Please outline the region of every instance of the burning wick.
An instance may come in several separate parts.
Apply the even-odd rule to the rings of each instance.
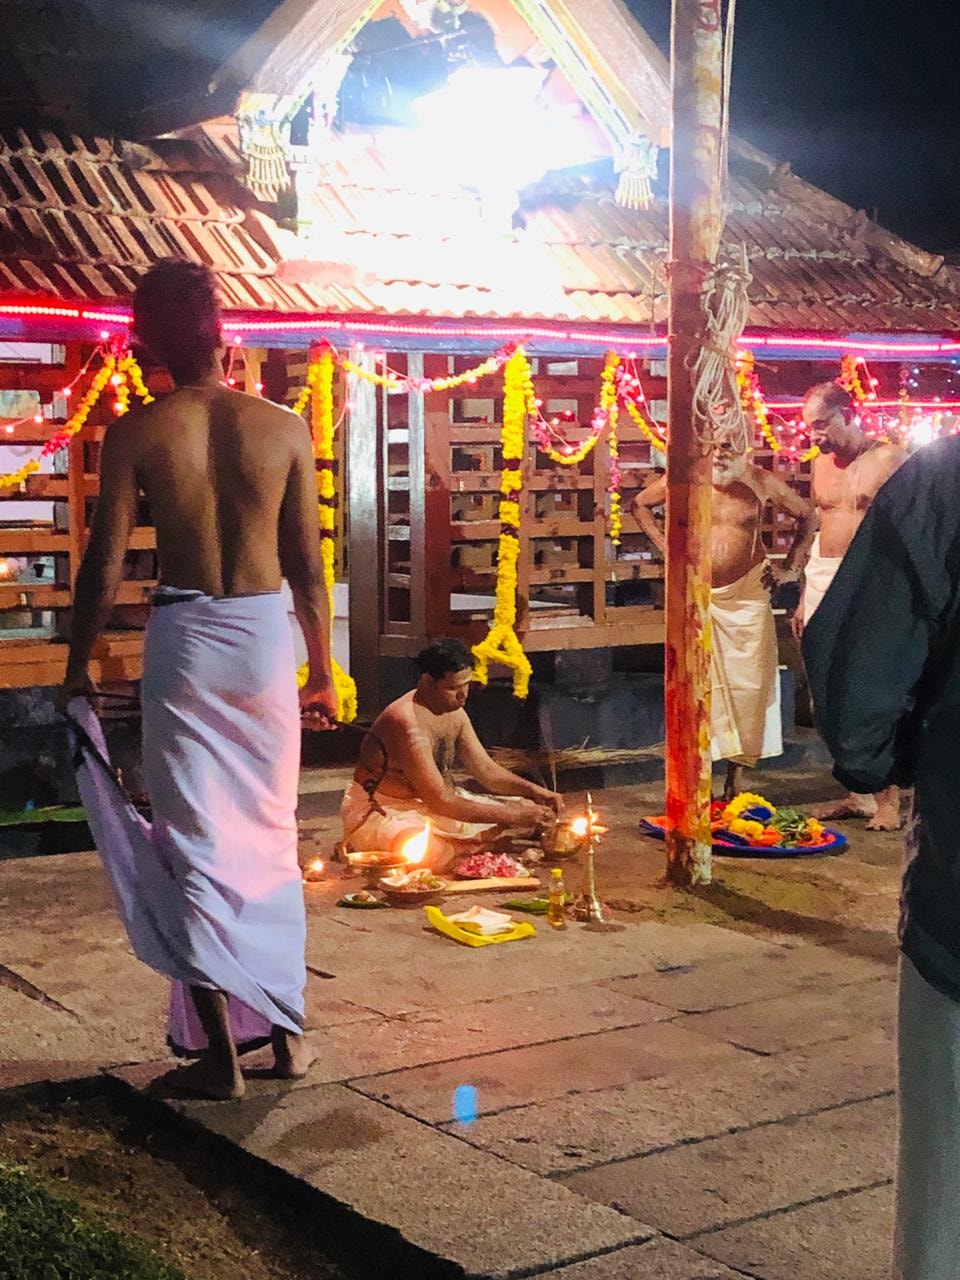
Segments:
[[[590,827],[590,820],[586,817],[577,817],[571,823],[571,829],[574,835],[578,837],[584,837],[588,834]]]
[[[429,846],[430,832],[430,826],[429,821],[422,831],[413,836],[405,842],[401,849],[401,855],[408,864],[413,865],[420,863],[426,854]]]
[[[303,877],[305,881],[318,881],[324,879],[325,867],[325,861],[321,858],[317,857],[310,860],[304,868]]]

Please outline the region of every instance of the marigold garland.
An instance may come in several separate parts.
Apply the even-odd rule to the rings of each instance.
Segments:
[[[383,374],[366,369],[344,356],[338,354],[336,358],[345,372],[392,392],[453,390],[467,384],[474,384],[483,377],[496,373],[503,368],[510,356],[513,348],[504,348],[478,365],[459,374],[430,378],[414,378],[389,369]]]
[[[334,461],[334,404],[333,393],[334,357],[331,347],[324,345],[317,359],[311,361],[308,371],[308,385],[310,389],[311,423],[317,460],[321,464],[318,472],[319,512],[321,532],[320,548],[331,623],[334,615],[335,551],[335,514],[336,492],[333,469]],[[338,701],[338,720],[348,724],[357,718],[357,690],[355,681],[340,666],[331,654],[331,670]],[[303,664],[298,673],[298,683],[302,689],[309,677],[309,664]]]
[[[36,457],[30,459],[14,472],[0,475],[0,489],[23,486],[30,476],[39,472],[41,467],[41,458],[58,453],[82,430],[93,408],[116,371],[118,359],[111,353],[107,353],[100,368],[95,375],[88,389],[63,427],[45,442]]]
[[[621,366],[620,356],[614,351],[608,351],[601,375],[601,386],[598,411],[598,419],[606,424],[608,431],[608,451],[610,468],[607,490],[610,495],[609,530],[612,546],[617,547],[621,545],[622,522],[622,503],[620,491],[622,476],[619,465],[619,439],[618,434],[619,418],[618,373]]]
[[[850,393],[859,404],[868,400],[869,394],[864,386],[860,376],[860,368],[864,363],[863,358],[847,354],[841,357],[841,369],[838,381],[841,386]]]
[[[476,663],[474,675],[478,683],[488,683],[490,665],[497,662],[513,671],[513,695],[522,699],[528,695],[532,668],[516,632],[520,515],[519,495],[522,490],[522,462],[532,386],[529,362],[523,349],[519,347],[512,352],[504,367],[504,397],[501,436],[504,468],[501,480],[501,499],[499,512],[501,527],[498,550],[495,606],[492,625],[485,639],[472,648]]]
[[[666,452],[666,442],[658,436],[634,401],[628,398],[623,398],[621,402],[633,422],[647,439],[650,444],[662,453]]]
[[[751,351],[740,351],[737,355],[737,382],[740,390],[741,404],[748,418],[752,418],[772,452],[777,453],[781,452],[783,447],[776,435],[769,420],[769,413],[755,366],[755,357]],[[803,463],[810,462],[820,454],[819,446],[812,446],[798,459]]]

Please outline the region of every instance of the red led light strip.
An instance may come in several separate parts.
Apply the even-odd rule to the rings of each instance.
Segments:
[[[361,333],[415,337],[530,339],[538,338],[635,348],[666,349],[668,340],[664,335],[650,334],[629,335],[621,329],[588,330],[563,328],[559,326],[445,325],[442,321],[426,323],[368,320],[348,316],[319,318],[278,319],[268,314],[256,319],[230,317],[226,312],[223,325],[228,336],[245,332],[332,332],[346,330]],[[939,355],[960,351],[960,342],[940,340],[889,342],[813,335],[744,334],[741,339],[743,345],[752,347],[810,349],[829,351],[885,353],[891,355]],[[126,309],[108,310],[70,305],[0,303],[0,316],[50,318],[111,324],[127,328],[132,324],[132,315]]]

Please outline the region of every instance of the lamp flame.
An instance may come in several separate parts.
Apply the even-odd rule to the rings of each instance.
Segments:
[[[579,817],[572,820],[571,825],[571,829],[574,835],[578,837],[584,837],[588,834],[590,826],[590,822],[588,817]]]
[[[429,846],[430,832],[430,826],[429,821],[422,831],[409,838],[401,848],[401,855],[408,864],[413,865],[420,863],[426,854]]]

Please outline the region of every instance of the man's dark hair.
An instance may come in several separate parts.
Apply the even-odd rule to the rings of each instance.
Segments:
[[[838,383],[833,381],[818,384],[809,389],[804,397],[804,404],[808,403],[813,397],[818,396],[822,398],[822,410],[825,417],[829,417],[838,412],[842,412],[847,419],[853,413],[854,401],[852,394]]]
[[[197,383],[210,373],[221,338],[220,309],[214,274],[204,265],[171,258],[156,263],[141,280],[133,299],[135,333],[154,357],[165,365],[177,384]]]
[[[458,640],[451,638],[445,638],[434,641],[423,649],[416,657],[415,662],[420,672],[438,680],[474,666],[474,660],[468,649]]]

